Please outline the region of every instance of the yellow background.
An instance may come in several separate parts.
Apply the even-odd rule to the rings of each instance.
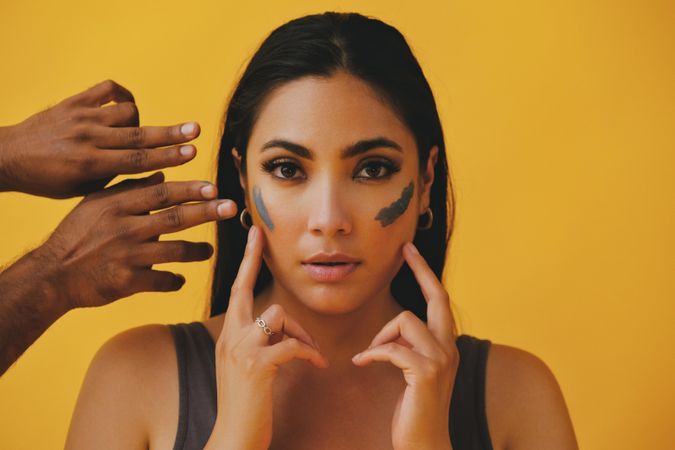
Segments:
[[[446,282],[464,333],[523,348],[541,357],[555,372],[565,395],[582,449],[675,449],[672,426],[675,421],[674,239],[675,95],[675,5],[670,1],[391,1],[179,2],[3,1],[0,5],[0,124],[9,125],[109,77],[133,91],[143,124],[162,125],[197,119],[202,127],[196,160],[184,166],[165,170],[168,179],[213,179],[218,128],[226,99],[247,59],[270,30],[293,17],[326,10],[356,11],[378,17],[399,28],[415,51],[436,95],[458,197],[457,221]],[[187,276],[187,283],[179,293],[136,295],[103,308],[72,311],[61,319],[0,379],[0,447],[8,449],[61,448],[83,376],[95,351],[111,336],[130,327],[153,322],[168,323],[200,319],[208,292],[210,262],[164,265]],[[55,201],[8,193],[0,194],[0,263],[8,263],[43,240],[78,200]],[[169,237],[212,241],[213,225],[204,225]]]

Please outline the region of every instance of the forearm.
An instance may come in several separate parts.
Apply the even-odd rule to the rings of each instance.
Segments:
[[[7,159],[7,149],[11,146],[12,132],[11,127],[0,127],[0,192],[12,190],[9,180],[9,169]]]
[[[15,263],[0,273],[0,376],[4,373],[23,352],[52,324],[67,311],[67,307],[57,294],[56,272],[52,270],[48,261],[41,255],[40,250],[36,249],[25,255]]]

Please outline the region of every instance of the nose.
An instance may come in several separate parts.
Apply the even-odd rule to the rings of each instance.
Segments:
[[[326,237],[331,237],[337,234],[347,235],[352,231],[352,221],[346,207],[347,203],[347,196],[341,192],[338,184],[327,181],[317,186],[317,195],[313,198],[309,204],[309,210],[308,227],[311,233],[315,235],[322,235]]]

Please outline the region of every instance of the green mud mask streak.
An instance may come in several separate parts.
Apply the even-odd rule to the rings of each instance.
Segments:
[[[255,204],[259,214],[263,220],[270,230],[274,230],[274,225],[271,219],[263,201],[260,188],[257,186],[253,186],[253,195]]]
[[[376,216],[375,219],[380,221],[382,226],[384,227],[391,224],[406,211],[413,194],[414,188],[414,183],[411,181],[409,185],[403,189],[401,197],[392,203],[387,207],[381,209]]]

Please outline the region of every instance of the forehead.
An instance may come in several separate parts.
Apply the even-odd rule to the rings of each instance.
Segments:
[[[415,144],[414,137],[394,112],[375,92],[366,82],[343,72],[339,72],[329,78],[321,77],[306,77],[288,82],[271,92],[264,101],[250,137],[248,153],[259,153],[262,146],[271,139],[282,139],[298,143],[319,153],[333,152],[337,153],[345,146],[363,139],[378,137],[385,137],[398,143],[406,153],[415,152]]]

